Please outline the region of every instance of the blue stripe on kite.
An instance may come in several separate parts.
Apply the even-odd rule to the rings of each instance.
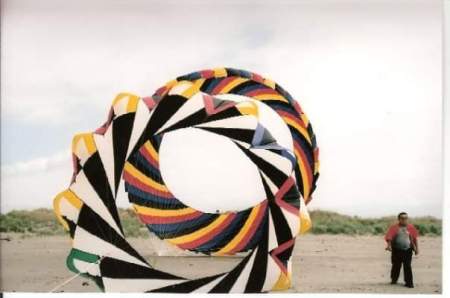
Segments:
[[[277,83],[275,86],[275,90],[278,92],[289,101],[289,102],[291,105],[294,101],[293,97],[284,89],[279,85]]]
[[[252,73],[244,70],[243,70],[231,68],[226,68],[227,74],[228,77],[232,76],[236,76],[244,78],[251,78]]]
[[[201,225],[209,220],[216,215],[212,214],[202,214],[200,217],[190,220],[179,223],[169,224],[147,224],[148,229],[153,232],[159,236],[163,238],[169,238],[177,236],[184,233],[183,231],[191,229],[196,226]]]
[[[196,251],[204,252],[208,252],[212,248],[216,246],[222,242],[228,235],[234,231],[239,228],[239,227],[242,223],[242,218],[246,216],[246,212],[239,212],[225,230],[224,230],[218,235],[209,241],[202,245],[197,248],[196,247]]]
[[[181,76],[177,78],[177,81],[187,80],[190,81],[195,80],[201,78],[201,73],[199,72],[194,72],[190,73],[186,75]]]
[[[246,246],[245,245],[244,251],[246,251],[253,248],[257,245],[261,238],[263,229],[258,227],[258,228],[255,233]],[[268,209],[267,207],[263,218],[260,224],[260,227],[263,227],[265,223],[268,219]]]
[[[252,74],[251,72],[244,70],[240,70],[240,73],[241,77],[247,78],[251,78]]]
[[[220,83],[221,80],[222,82],[222,78],[217,78],[213,80],[212,79],[211,83],[210,83],[205,91],[205,93],[211,93],[214,88]]]
[[[299,116],[296,110],[293,108],[288,107],[288,106],[277,103],[275,102],[269,101],[265,103],[270,106],[273,109],[277,110],[281,110],[291,114],[296,117],[298,117]]]
[[[161,183],[163,182],[162,178],[160,174],[160,170],[156,168],[150,163],[148,161],[140,152],[137,154],[136,155],[136,159],[139,164],[140,165],[144,166],[145,169],[149,171],[152,175],[151,177],[155,179],[156,181]]]
[[[176,199],[160,197],[141,190],[127,183],[125,183],[125,187],[127,192],[143,200],[145,205],[148,206],[148,204],[152,203],[156,204],[160,206],[180,207],[184,207],[186,206]]]
[[[310,165],[314,165],[313,156],[312,157],[313,152],[312,152],[310,147],[311,147],[305,137],[299,133],[294,128],[290,127],[291,133],[295,142],[299,144],[300,148],[302,148],[302,150],[304,150],[306,158],[307,158],[308,162]],[[311,151],[311,154],[307,154],[308,151]]]
[[[261,84],[256,83],[253,85],[251,85],[244,88],[240,90],[235,94],[244,95],[248,92],[258,89],[262,88],[261,87]]]

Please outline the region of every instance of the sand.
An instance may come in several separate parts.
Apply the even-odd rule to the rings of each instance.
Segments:
[[[420,238],[421,255],[413,257],[414,289],[404,288],[401,275],[398,285],[389,285],[390,254],[384,250],[384,242],[379,236],[305,235],[297,239],[293,259],[293,284],[291,289],[285,292],[325,293],[442,293],[442,242],[440,237],[424,237]],[[43,237],[25,237],[18,235],[1,235],[0,246],[1,262],[0,291],[5,292],[48,292],[74,275],[64,265],[70,246],[68,237],[59,236]],[[135,248],[145,256],[153,266],[187,277],[198,277],[226,271],[239,262],[240,257],[225,257],[214,259],[184,254],[174,249],[166,249],[166,245],[147,239],[130,239]],[[99,292],[97,286],[85,278],[79,277],[56,290],[60,292]],[[156,256],[155,250],[162,250],[166,256]]]

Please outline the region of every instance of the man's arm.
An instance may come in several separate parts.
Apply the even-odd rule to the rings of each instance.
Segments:
[[[395,233],[395,228],[394,226],[390,226],[384,238],[387,244],[385,250],[392,251],[392,240]]]
[[[415,255],[418,255],[419,253],[418,238],[418,234],[419,234],[416,228],[411,224],[409,228],[410,228],[410,234],[412,239],[411,239],[412,244],[412,248],[415,253]]]
[[[391,240],[386,240],[387,244],[387,245],[385,249],[385,250],[392,251],[392,249]]]
[[[413,228],[415,232],[413,236],[413,242],[414,244],[413,249],[415,253],[415,255],[418,255],[419,253],[418,236],[418,232],[414,227],[413,225]]]

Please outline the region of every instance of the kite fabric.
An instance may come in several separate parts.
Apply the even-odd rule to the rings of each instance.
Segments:
[[[256,293],[288,289],[291,284],[291,258],[296,236],[306,231],[311,224],[306,208],[317,183],[319,162],[315,136],[309,121],[296,101],[276,83],[250,72],[228,68],[199,71],[176,78],[160,88],[151,97],[140,97],[130,94],[119,94],[114,100],[106,123],[94,132],[75,135],[72,144],[74,173],[69,188],[57,195],[54,201],[55,212],[60,222],[69,232],[72,239],[72,248],[67,259],[67,266],[71,271],[93,279],[102,290],[108,292],[165,292],[182,293],[197,292],[220,293]],[[265,194],[264,200],[252,207],[242,210],[211,213],[201,211],[184,204],[181,198],[176,198],[165,183],[160,170],[159,149],[165,135],[190,128],[216,135],[230,141],[256,166]],[[155,235],[182,249],[214,256],[231,255],[242,252],[246,254],[240,263],[229,272],[195,279],[189,279],[153,268],[129,243],[123,231],[115,199],[122,181],[131,204],[141,222]],[[255,101],[262,102],[276,112],[288,127],[293,143],[293,151],[278,144],[272,133],[260,123],[260,111]],[[243,95],[247,100],[238,102],[220,97],[225,94]],[[192,181],[195,187],[203,188],[202,181]]]

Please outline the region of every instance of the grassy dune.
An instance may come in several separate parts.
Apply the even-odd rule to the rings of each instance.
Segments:
[[[392,216],[376,218],[363,218],[355,216],[349,216],[327,211],[312,211],[310,213],[313,223],[312,234],[335,234],[358,235],[381,235],[385,233],[389,226],[397,221],[396,216]],[[433,235],[440,236],[442,232],[442,220],[427,215],[426,217],[421,217],[411,218],[410,222],[414,224],[421,235]]]
[[[312,234],[335,234],[358,235],[380,235],[384,234],[389,225],[396,221],[395,216],[378,218],[362,218],[354,216],[349,216],[331,212],[318,210],[310,212],[313,223]],[[61,225],[58,223],[52,210],[48,209],[36,209],[30,211],[26,210],[12,211],[6,214],[0,214],[0,232],[5,233],[20,233],[25,236],[30,235],[61,235],[65,233]],[[121,218],[125,234],[131,237],[139,237],[148,235],[147,229],[138,220],[131,209],[119,209],[119,213]],[[434,235],[439,236],[442,232],[441,220],[433,217],[418,217],[411,219],[412,223],[416,226],[421,235]]]

